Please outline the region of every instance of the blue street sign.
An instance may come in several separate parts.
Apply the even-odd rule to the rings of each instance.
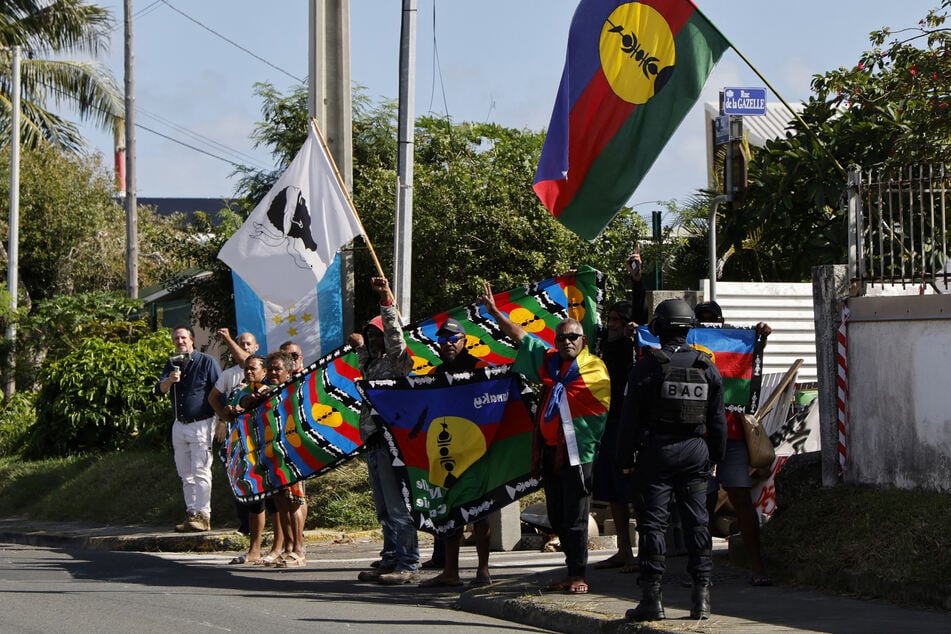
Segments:
[[[720,115],[714,120],[715,124],[714,129],[714,141],[715,145],[722,145],[728,143],[730,139],[730,133],[729,116],[725,115]]]
[[[727,115],[740,115],[744,116],[759,115],[766,115],[766,88],[725,87],[723,91],[723,113]]]

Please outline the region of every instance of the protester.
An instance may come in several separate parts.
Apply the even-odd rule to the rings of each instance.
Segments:
[[[736,515],[737,522],[750,563],[751,572],[749,584],[756,587],[772,586],[772,581],[766,571],[761,555],[760,540],[760,521],[752,497],[752,479],[750,475],[749,459],[744,430],[738,420],[728,418],[726,450],[725,458],[718,466],[708,488],[707,508],[711,516],[716,507],[720,485],[722,486]],[[698,304],[694,310],[697,321],[705,323],[715,323],[730,327],[725,324],[721,307],[715,300]],[[756,326],[757,337],[764,342],[771,333],[771,328],[764,322],[759,322]]]
[[[245,361],[248,356],[257,352],[259,347],[253,334],[249,332],[241,333],[236,341],[231,338],[229,328],[218,328],[217,333],[225,343],[231,357],[235,361],[234,365],[222,371],[208,397],[208,402],[215,411],[217,419],[214,438],[215,443],[221,443],[225,440],[228,429],[228,423],[234,420],[234,415],[228,404],[231,398],[243,382],[245,374]],[[249,534],[249,512],[247,506],[236,501],[236,512],[239,522],[239,531],[243,534]]]
[[[403,497],[382,430],[372,417],[370,403],[363,401],[359,423],[361,440],[365,443],[368,472],[378,519],[382,525],[384,543],[380,562],[377,567],[360,573],[358,579],[362,581],[376,581],[385,585],[397,585],[415,582],[418,576],[418,541],[415,524]],[[352,332],[347,341],[359,356],[362,377],[367,380],[402,378],[409,374],[413,366],[411,357],[406,348],[394,299],[385,277],[372,277],[371,286],[380,299],[380,315],[371,320],[362,334]]]
[[[467,339],[464,328],[456,319],[448,318],[436,332],[441,362],[435,369],[434,374],[439,375],[467,371],[488,365],[471,355],[466,347]],[[441,539],[437,538],[435,543],[443,543],[444,570],[437,576],[420,583],[420,587],[451,587],[463,585],[459,572],[459,556],[463,538],[463,531],[461,527],[458,531]],[[478,560],[475,579],[469,584],[473,586],[483,586],[491,583],[488,565],[491,535],[491,525],[488,517],[472,522]],[[438,558],[435,546],[433,559]]]
[[[623,473],[618,463],[615,449],[618,440],[620,416],[627,377],[637,356],[636,328],[647,321],[647,310],[642,280],[641,257],[638,247],[627,260],[627,271],[632,285],[630,301],[626,300],[615,302],[609,309],[606,320],[607,326],[602,331],[597,344],[597,352],[607,367],[611,380],[611,404],[606,422],[602,445],[609,449],[599,451],[594,468],[594,500],[608,502],[616,533],[617,552],[593,566],[598,569],[619,568],[621,573],[631,573],[639,571],[631,542],[630,505],[634,502],[635,484],[633,475]]]
[[[293,366],[291,370],[291,376],[296,378],[304,373],[304,356],[300,347],[296,342],[289,340],[281,344],[279,349],[290,357],[293,362]],[[306,493],[306,483],[301,480],[300,485],[302,496],[302,502],[297,508],[295,512],[297,516],[295,526],[298,530],[298,534],[294,536],[294,540],[303,543],[304,537],[303,533],[307,518],[308,508]]]
[[[245,513],[250,544],[247,553],[234,558],[228,563],[233,564],[262,564],[261,547],[265,522],[265,500],[258,500],[254,502],[236,503]],[[244,380],[233,395],[227,406],[231,421],[244,412],[239,403],[243,397],[258,390],[264,383],[266,378],[265,357],[255,354],[251,354],[244,360]],[[284,544],[282,539],[280,547]]]
[[[179,532],[198,531],[210,531],[212,474],[211,470],[215,412],[207,399],[221,372],[218,362],[212,357],[194,349],[194,333],[189,326],[176,326],[172,332],[172,339],[177,353],[166,363],[155,389],[156,394],[169,394],[172,402],[174,419],[172,430],[172,440],[176,469],[182,483],[186,514],[186,520],[174,528]]]
[[[721,462],[725,446],[726,425],[721,374],[705,354],[686,345],[686,336],[694,322],[693,310],[682,299],[669,299],[658,304],[649,326],[651,332],[659,337],[661,348],[646,354],[631,370],[625,394],[618,447],[618,458],[625,473],[637,471],[638,483],[637,508],[638,552],[642,598],[637,607],[627,611],[626,618],[637,622],[664,619],[661,585],[666,566],[666,532],[670,516],[670,502],[675,492],[688,554],[687,569],[692,579],[691,619],[706,619],[710,613],[710,586],[713,562],[705,499],[706,485],[713,463]]]
[[[567,565],[567,577],[547,586],[547,590],[581,594],[589,592],[585,577],[588,554],[588,531],[593,462],[599,447],[610,402],[610,379],[604,363],[587,349],[588,340],[579,321],[567,318],[556,326],[555,349],[549,349],[545,343],[528,333],[502,313],[495,304],[490,284],[485,282],[483,301],[486,310],[496,321],[504,334],[513,340],[518,349],[513,370],[542,385],[543,390],[533,445],[533,468],[542,473],[549,521],[559,537]]]

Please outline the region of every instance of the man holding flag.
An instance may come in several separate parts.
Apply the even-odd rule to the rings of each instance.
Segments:
[[[500,311],[493,296],[491,286],[485,282],[483,302],[487,313],[495,319],[504,334],[514,341],[519,350],[512,370],[542,384],[543,389],[533,445],[533,471],[540,469],[543,479],[549,521],[559,537],[567,566],[567,575],[563,580],[549,584],[545,589],[583,595],[589,591],[585,576],[588,554],[588,525],[592,484],[593,462],[599,447],[610,403],[610,379],[604,363],[587,349],[588,343],[581,324],[574,319],[563,319],[556,328],[555,349],[551,349],[539,339],[530,335]]]

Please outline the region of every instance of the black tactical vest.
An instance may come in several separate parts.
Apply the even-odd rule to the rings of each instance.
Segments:
[[[685,434],[702,434],[705,427],[709,394],[709,385],[706,378],[706,370],[711,362],[703,353],[692,349],[681,350],[673,354],[673,358],[658,348],[650,351],[663,369],[657,403],[653,411],[654,427],[656,433]]]

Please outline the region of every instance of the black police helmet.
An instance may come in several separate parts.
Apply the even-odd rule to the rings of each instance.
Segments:
[[[653,335],[658,336],[673,334],[690,329],[695,323],[694,311],[683,299],[668,299],[660,303],[655,309],[649,325],[649,330]]]

